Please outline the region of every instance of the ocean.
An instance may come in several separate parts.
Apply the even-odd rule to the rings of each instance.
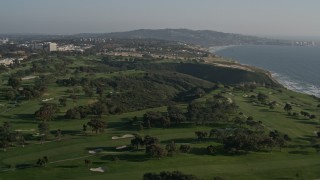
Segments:
[[[262,46],[253,46],[233,46],[216,49],[214,53],[226,58],[230,58],[243,64],[249,65],[262,68],[271,72],[273,77],[280,83],[287,88],[295,91],[313,95],[320,97],[320,46],[268,46],[270,45]]]

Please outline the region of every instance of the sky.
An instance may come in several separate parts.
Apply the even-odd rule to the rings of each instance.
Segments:
[[[185,28],[196,30],[211,30],[269,37],[320,37],[320,0],[0,0],[0,33],[30,33],[53,34],[96,33],[100,33],[141,29]]]

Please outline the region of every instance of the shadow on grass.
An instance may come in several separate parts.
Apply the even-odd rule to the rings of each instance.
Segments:
[[[76,135],[83,134],[82,131],[76,130],[63,130],[63,128],[61,132],[63,136],[64,135]],[[54,130],[50,131],[51,134],[56,135],[57,134],[57,130]]]
[[[33,115],[35,114],[15,114],[15,116],[17,119],[28,120],[36,120],[35,116]]]
[[[88,147],[85,149],[89,151],[90,150],[100,150],[101,148],[101,151],[104,151],[117,152],[115,151],[120,152],[122,151],[117,151],[115,147]]]
[[[261,109],[258,111],[265,113],[277,112],[277,111],[270,109]]]
[[[306,120],[297,120],[296,122],[304,124],[313,125],[319,125],[319,123],[317,122]]]
[[[303,137],[298,137],[297,139],[310,142],[310,143],[314,142],[314,138],[315,140],[316,136],[305,136]]]
[[[135,130],[136,128],[129,125],[129,122],[119,121],[120,122],[116,121],[118,122],[108,122],[108,128],[112,128],[118,130],[126,131]],[[122,118],[125,119],[127,118]]]
[[[173,141],[175,143],[192,143],[196,142],[195,138],[175,138],[177,139],[173,139],[162,141],[160,142],[163,143],[171,143]]]
[[[92,164],[97,165],[107,164],[105,163],[107,162],[92,162]]]
[[[76,168],[80,167],[77,165],[63,165],[59,166],[55,166],[58,168],[66,168],[67,169]]]
[[[148,156],[145,154],[121,154],[117,155],[106,155],[101,157],[101,160],[108,160],[112,161],[114,157],[116,157],[120,160],[132,162],[143,162],[149,160]]]
[[[237,156],[246,155],[250,152],[245,151],[241,151],[233,153],[229,153],[224,150],[223,146],[217,146],[216,148],[216,152],[213,154],[208,154],[208,152],[206,148],[207,147],[195,147],[191,148],[190,152],[189,152],[190,154],[199,155],[209,155],[214,156],[218,155],[225,156]]]
[[[290,151],[287,153],[294,154],[307,155],[311,154],[310,153],[309,151],[295,150],[297,151]]]
[[[202,148],[191,148],[190,153],[189,151],[190,154],[201,155],[208,155],[207,151],[205,147],[200,147]]]
[[[16,167],[16,169],[25,169],[35,167],[37,167],[33,164],[18,164],[14,167]]]
[[[302,120],[298,117],[300,116],[296,116],[290,115],[286,113],[283,115],[288,119],[299,121]]]

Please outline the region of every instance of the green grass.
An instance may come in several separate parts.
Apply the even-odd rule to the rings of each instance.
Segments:
[[[211,179],[215,176],[220,176],[232,179],[315,179],[320,178],[320,156],[311,145],[315,139],[314,130],[320,130],[319,126],[320,108],[316,108],[319,103],[314,97],[286,90],[280,92],[276,89],[259,88],[253,92],[245,92],[229,90],[224,95],[235,101],[246,116],[253,116],[255,121],[261,121],[270,129],[275,129],[290,136],[292,140],[287,147],[281,150],[277,148],[270,152],[252,152],[242,155],[231,155],[220,153],[216,155],[206,155],[206,147],[212,144],[222,149],[222,145],[208,140],[200,142],[195,139],[194,131],[209,131],[214,127],[224,127],[224,124],[220,123],[204,126],[198,126],[186,123],[180,126],[166,129],[158,128],[146,129],[142,131],[129,127],[128,120],[136,116],[141,119],[145,112],[150,110],[164,112],[166,111],[166,106],[134,112],[125,113],[118,115],[102,116],[107,121],[108,127],[104,133],[97,135],[88,131],[87,136],[82,133],[82,125],[88,122],[89,118],[78,120],[71,120],[59,118],[49,123],[52,134],[49,138],[49,142],[40,145],[38,140],[29,141],[25,148],[17,147],[10,148],[5,152],[0,152],[0,179],[110,179],[141,179],[144,173],[179,170],[187,174],[193,174],[204,179]],[[57,103],[59,98],[66,95],[67,87],[60,87],[53,83],[49,83],[47,94],[39,99],[24,101],[17,107],[2,98],[0,100],[0,123],[7,121],[11,122],[13,129],[37,129],[38,122],[33,116],[34,112],[39,109],[42,99],[53,98],[52,102]],[[163,146],[173,140],[177,143],[191,143],[192,150],[189,154],[178,153],[173,156],[160,159],[151,159],[146,156],[142,147],[139,151],[117,151],[115,147],[130,144],[130,139],[112,140],[111,137],[129,133],[138,133],[142,135],[151,135],[159,138]],[[97,100],[97,94],[91,98],[85,97],[81,91],[75,104],[69,98],[66,107],[61,107],[57,117],[63,117],[66,110],[74,106],[84,105]],[[283,108],[286,102],[294,103],[293,112],[299,112],[303,110],[316,115],[316,119],[310,120],[300,116],[296,118],[287,115]],[[259,92],[269,95],[269,100],[278,102],[274,110],[267,106],[252,102],[252,98],[243,95],[255,95]],[[24,169],[13,168],[25,164],[34,165],[39,157],[48,156],[50,163],[45,167],[32,167]],[[138,76],[146,72],[132,70],[108,74],[98,73],[96,77],[111,77],[125,75]],[[72,57],[76,62],[73,67],[86,65],[85,61],[91,59],[95,60],[97,57],[79,58]],[[54,131],[60,128],[63,133],[62,141],[55,141]],[[89,167],[101,167],[106,169],[106,173],[96,173],[89,171]],[[197,100],[202,101],[222,91],[222,87]],[[88,149],[104,148],[102,153],[90,156]],[[89,159],[93,162],[87,168],[84,164],[84,159]],[[121,160],[112,162],[112,156],[116,156]],[[179,104],[185,111],[188,104]],[[12,107],[8,112],[6,107]],[[6,75],[0,77],[5,80]],[[6,87],[4,82],[1,87]],[[31,80],[24,83],[32,83]]]
[[[104,117],[108,121],[109,127],[105,133],[98,135],[92,134],[85,136],[80,133],[82,124],[88,120],[68,120],[51,122],[52,129],[60,128],[64,131],[72,131],[76,133],[72,135],[66,134],[61,142],[51,142],[43,144],[29,144],[25,148],[17,147],[0,153],[1,163],[7,165],[34,164],[38,157],[48,156],[51,162],[67,159],[77,158],[90,155],[87,150],[101,147],[107,152],[114,152],[116,146],[129,144],[131,140],[111,140],[111,136],[137,132],[143,135],[152,135],[158,137],[164,145],[172,140],[178,143],[191,143],[193,150],[188,154],[179,153],[171,157],[167,157],[160,160],[146,157],[143,150],[136,152],[125,151],[114,155],[119,157],[119,161],[110,161],[113,155],[101,153],[87,158],[92,160],[90,167],[104,167],[108,170],[102,174],[90,172],[83,162],[85,158],[54,163],[42,168],[36,167],[20,170],[9,171],[1,173],[0,179],[27,179],[31,178],[36,179],[45,177],[49,179],[86,179],[90,178],[99,179],[133,179],[140,179],[145,172],[153,172],[178,170],[186,173],[193,174],[205,179],[210,179],[215,176],[227,177],[231,179],[274,179],[278,178],[301,179],[314,179],[320,177],[319,153],[309,146],[307,137],[314,136],[313,131],[318,127],[311,123],[305,123],[313,120],[294,120],[282,110],[284,102],[298,101],[302,107],[294,107],[294,111],[300,111],[300,109],[313,109],[317,103],[312,97],[288,91],[282,93],[264,88],[256,90],[265,93],[273,92],[268,97],[278,102],[279,106],[272,110],[264,106],[252,104],[247,98],[243,97],[244,92],[234,92],[226,95],[236,101],[246,115],[252,115],[255,120],[260,120],[270,128],[286,133],[293,138],[292,145],[300,145],[296,147],[286,148],[281,151],[277,149],[271,152],[252,152],[248,154],[231,156],[223,154],[213,156],[205,154],[205,147],[214,143],[206,141],[201,143],[195,140],[194,131],[201,130],[209,131],[212,127],[189,125],[184,128],[171,128],[167,129],[157,128],[140,132],[128,129],[126,119],[136,116],[140,117],[148,110]],[[37,128],[32,119],[31,122],[24,121],[17,123],[12,123],[14,127]],[[31,109],[27,108],[18,112],[23,113],[34,110],[36,102],[28,101],[28,105]],[[166,107],[160,107],[152,110],[165,111]],[[13,110],[12,114],[19,113]],[[319,123],[318,119],[313,123]],[[295,95],[294,99],[289,97]],[[315,115],[320,116],[319,112]]]

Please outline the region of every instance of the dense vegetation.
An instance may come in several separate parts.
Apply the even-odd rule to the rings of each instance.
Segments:
[[[0,145],[3,150],[0,154],[0,179],[35,179],[34,174],[41,179],[63,179],[67,178],[86,179],[92,178],[99,179],[167,179],[266,179],[279,178],[314,179],[320,177],[319,170],[320,131],[319,126],[319,98],[288,91],[271,80],[263,71],[234,68],[192,60],[165,60],[161,59],[106,56],[67,55],[58,53],[30,59],[14,66],[0,68],[1,85],[0,90]],[[104,173],[92,172],[88,169],[102,166]]]

